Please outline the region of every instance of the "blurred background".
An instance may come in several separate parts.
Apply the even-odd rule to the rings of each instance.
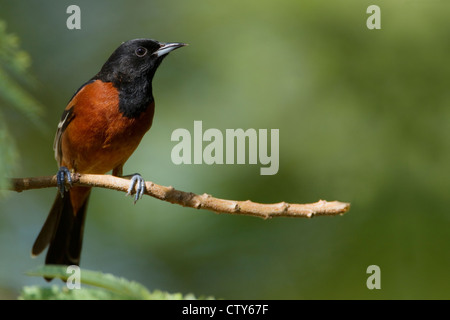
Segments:
[[[443,1],[316,1],[166,1],[10,1],[0,0],[0,20],[6,23],[6,32],[19,38],[20,49],[28,53],[31,65],[21,76],[10,76],[36,102],[23,112],[9,101],[6,89],[0,98],[2,178],[53,175],[57,169],[52,147],[57,124],[68,100],[80,85],[97,73],[114,49],[125,40],[142,37],[190,43],[188,47],[175,51],[163,62],[154,79],[156,113],[153,126],[125,167],[125,173],[140,172],[146,180],[197,193],[209,193],[219,198],[265,202],[309,203],[321,199],[351,202],[351,211],[343,216],[306,219],[279,218],[268,220],[241,216],[221,215],[178,206],[146,197],[134,205],[132,199],[114,191],[94,189],[89,205],[81,264],[84,268],[106,272],[142,283],[146,288],[231,299],[450,299],[450,236],[449,232],[450,148],[450,60],[450,3]],[[175,128],[193,129],[194,120],[203,120],[203,128],[280,129],[280,171],[274,176],[260,176],[259,165],[173,165],[170,156],[175,143],[169,140]],[[44,254],[32,260],[29,253],[57,192],[52,188],[19,193],[3,192],[0,199],[0,298],[16,298],[24,285],[48,285],[43,279],[26,276],[25,272],[44,264]],[[73,3],[81,7],[81,30],[68,30],[66,8]],[[368,30],[366,8],[373,3],[381,7],[381,30]],[[374,264],[381,268],[381,290],[368,290],[366,267]]]

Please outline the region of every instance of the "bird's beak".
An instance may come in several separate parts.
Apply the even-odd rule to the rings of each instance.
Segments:
[[[178,48],[185,46],[187,46],[187,44],[181,43],[161,43],[161,47],[156,51],[153,53],[158,57],[160,57],[166,55],[170,52]]]

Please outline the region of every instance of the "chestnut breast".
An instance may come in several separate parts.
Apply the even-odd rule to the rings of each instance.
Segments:
[[[82,88],[67,106],[66,110],[73,108],[72,117],[61,137],[62,165],[81,173],[103,174],[126,162],[137,147],[145,133],[151,128],[154,112],[154,101],[150,102],[147,108],[134,117],[126,117],[119,110],[119,93],[112,83],[95,80]]]

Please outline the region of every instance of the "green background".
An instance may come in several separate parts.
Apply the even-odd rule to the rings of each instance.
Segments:
[[[153,84],[157,110],[152,128],[124,168],[126,173],[140,172],[145,179],[186,191],[211,194],[220,198],[266,202],[309,203],[321,199],[347,201],[353,206],[345,216],[308,219],[279,218],[268,220],[214,213],[181,207],[146,197],[137,203],[117,192],[97,188],[92,194],[86,224],[81,266],[136,280],[149,288],[229,299],[450,299],[450,238],[449,231],[450,149],[449,128],[450,110],[450,26],[448,1],[335,1],[134,1],[0,1],[0,19],[6,21],[8,32],[16,34],[33,61],[30,73],[37,85],[28,89],[43,107],[41,128],[2,101],[0,106],[18,150],[16,177],[53,175],[57,170],[52,148],[55,129],[67,101],[81,84],[93,76],[119,43],[133,38],[148,37],[163,41],[183,41],[190,45],[171,54],[158,70]],[[174,165],[171,161],[171,134],[177,127],[192,130],[194,120],[203,120],[203,128],[280,129],[280,171],[274,176],[259,176],[260,165]],[[23,285],[47,285],[44,280],[23,275],[27,271],[44,263],[44,255],[30,259],[31,246],[46,217],[56,192],[53,188],[6,194],[0,200],[0,298],[15,298]],[[72,3],[81,6],[81,30],[66,29],[66,8]],[[366,8],[373,3],[381,6],[381,30],[368,30]],[[381,290],[368,290],[366,268],[374,264],[381,268]]]

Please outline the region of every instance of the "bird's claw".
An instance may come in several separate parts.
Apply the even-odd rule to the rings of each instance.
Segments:
[[[136,191],[134,198],[134,203],[135,203],[140,199],[141,199],[144,193],[145,189],[145,182],[141,175],[139,174],[134,174],[131,178],[130,185],[127,191],[127,195],[132,195],[133,188],[137,190]]]
[[[66,177],[68,183],[71,188],[72,186],[72,180],[71,173],[67,167],[61,166],[58,171],[56,175],[57,179],[57,187],[61,195],[61,197],[64,197],[64,192],[68,190],[68,188],[66,185]]]

